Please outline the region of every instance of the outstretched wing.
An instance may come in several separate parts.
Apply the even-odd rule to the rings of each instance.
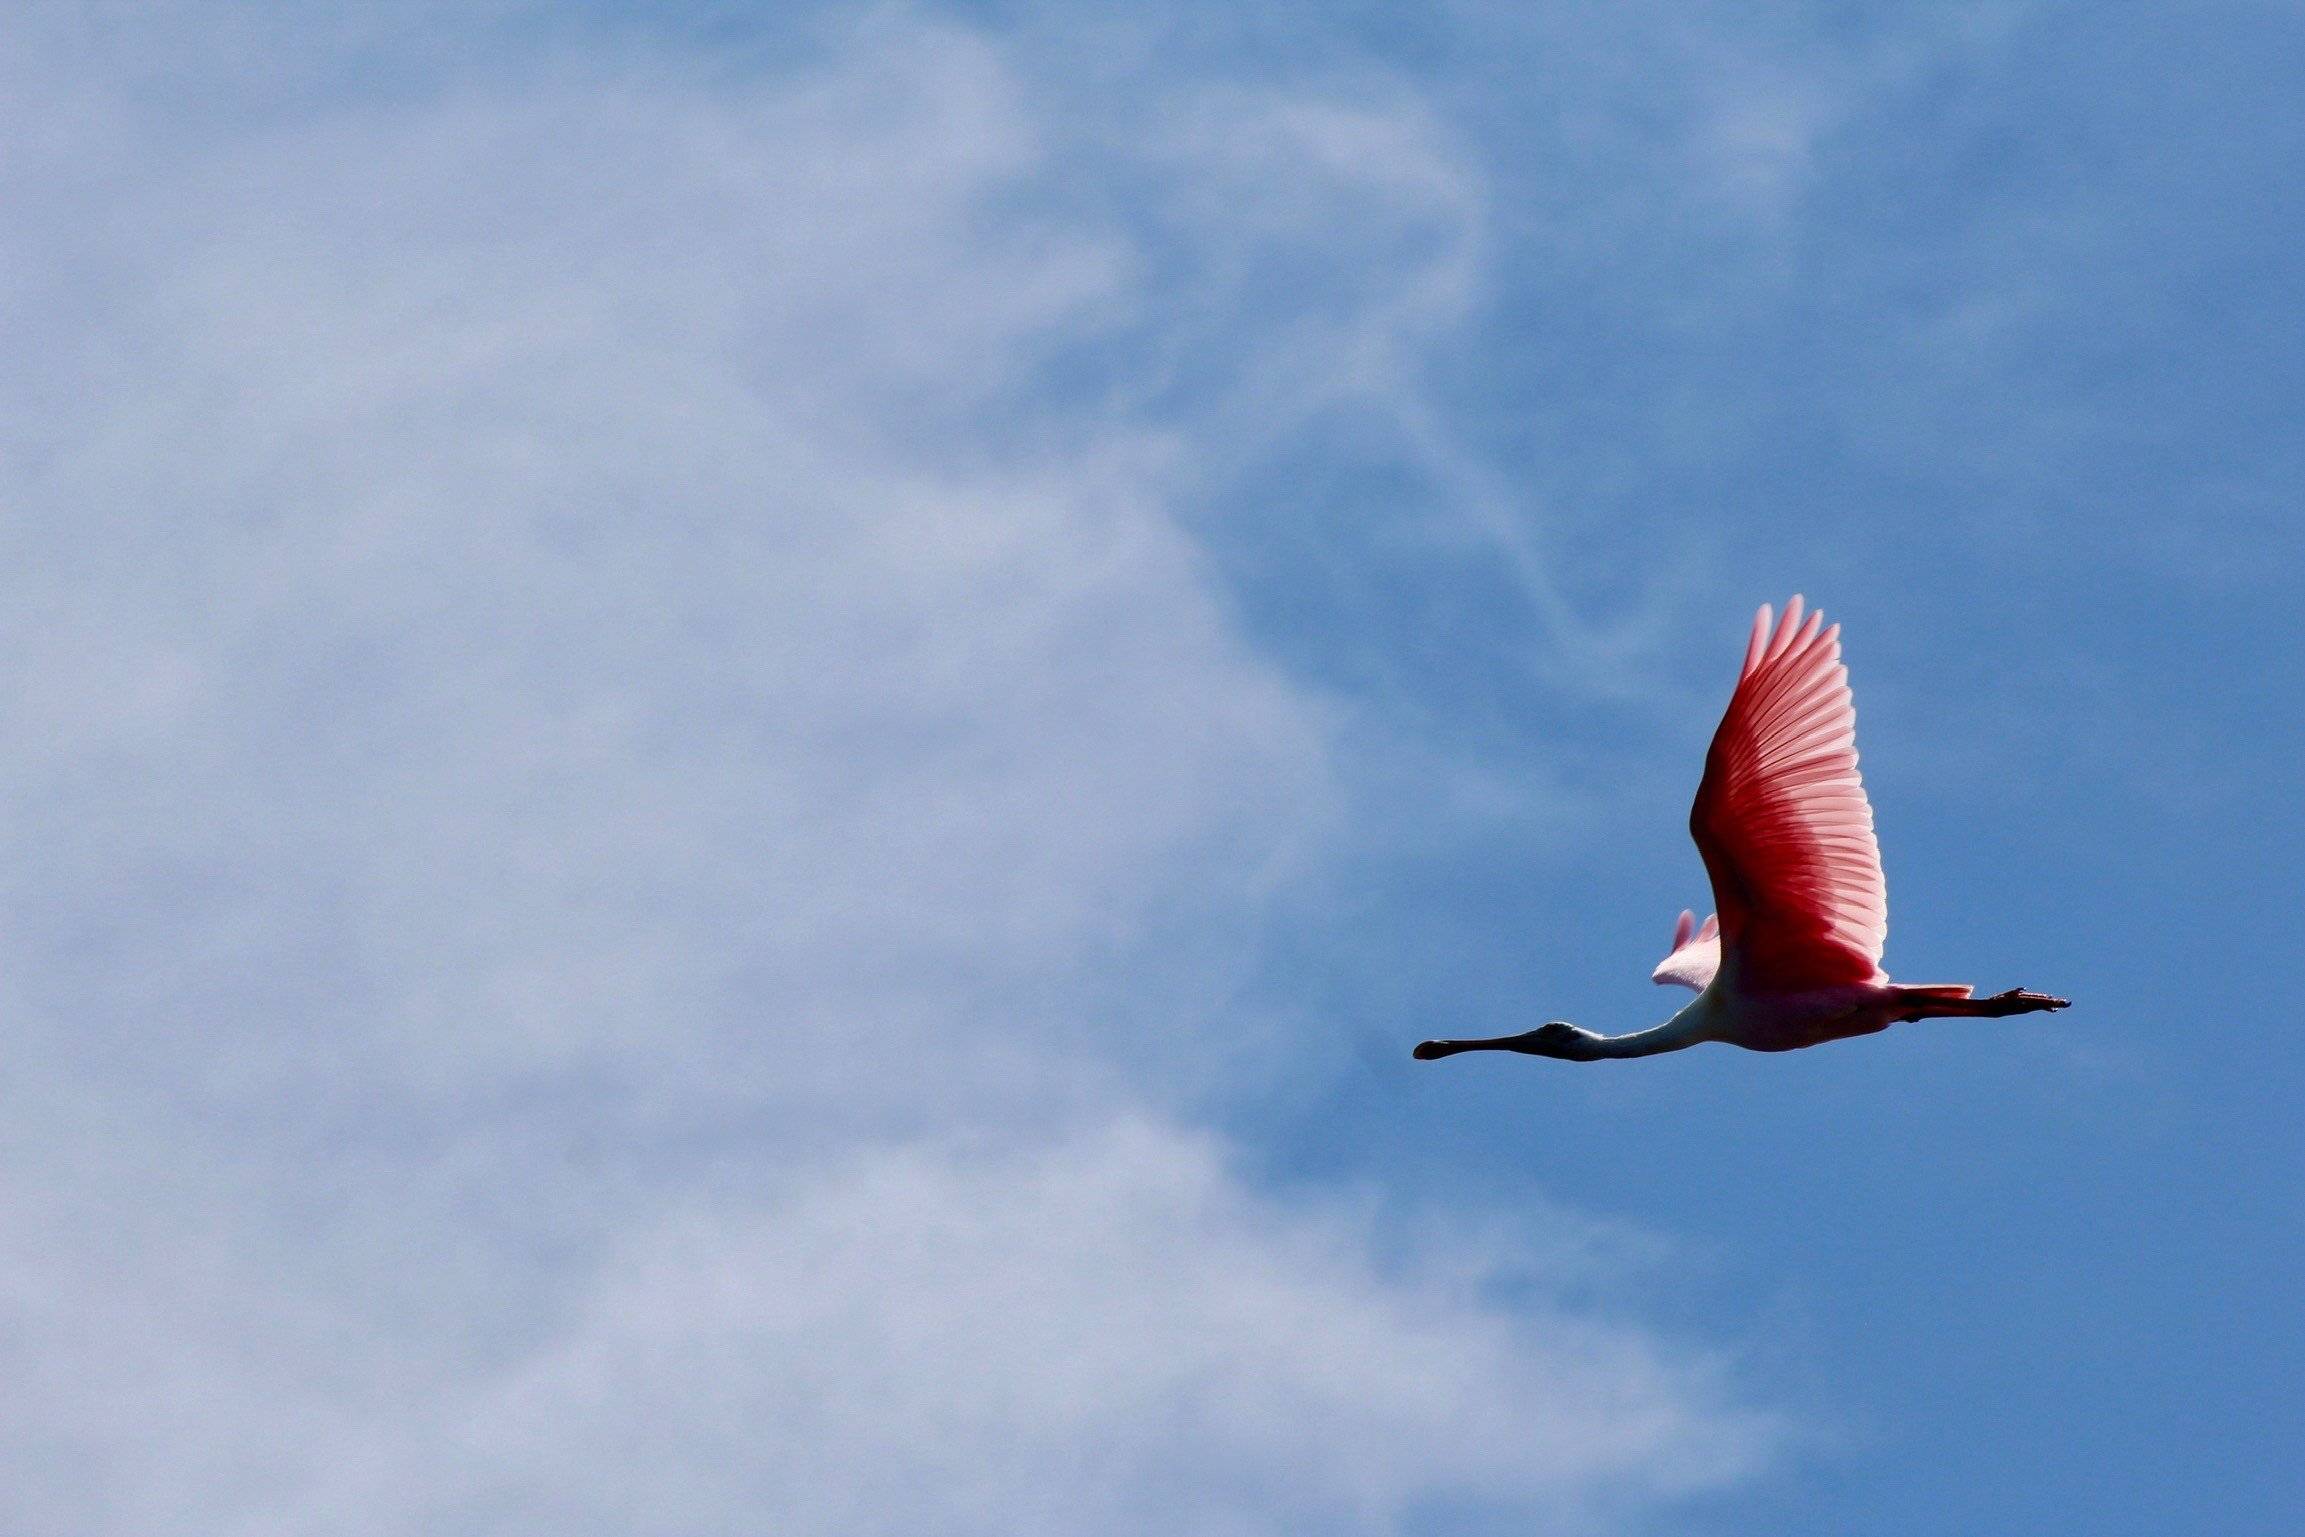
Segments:
[[[1756,991],[1797,991],[1879,979],[1886,928],[1885,883],[1855,747],[1853,706],[1840,654],[1838,626],[1824,628],[1819,613],[1802,623],[1802,599],[1796,595],[1773,630],[1769,606],[1759,609],[1737,687],[1712,743],[1691,816],[1691,829],[1713,885],[1724,948],[1740,986]]]
[[[1700,928],[1696,923],[1693,912],[1685,910],[1680,915],[1669,955],[1652,971],[1652,980],[1659,984],[1681,985],[1700,992],[1712,981],[1721,961],[1717,916],[1708,916]]]

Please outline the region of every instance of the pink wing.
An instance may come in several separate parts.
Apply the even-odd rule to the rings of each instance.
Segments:
[[[1697,926],[1692,912],[1685,910],[1680,915],[1669,955],[1652,971],[1652,980],[1659,984],[1681,985],[1700,992],[1711,982],[1719,967],[1720,953],[1717,917],[1708,915],[1701,928]]]
[[[1853,707],[1839,648],[1839,627],[1823,628],[1821,613],[1802,623],[1802,598],[1795,596],[1772,632],[1770,607],[1759,609],[1738,685],[1711,746],[1691,817],[1691,829],[1714,888],[1723,942],[1739,986],[1757,992],[1796,991],[1886,979],[1879,966],[1886,933],[1885,883],[1855,747]]]

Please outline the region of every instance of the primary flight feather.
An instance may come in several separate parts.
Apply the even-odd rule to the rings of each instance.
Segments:
[[[1470,1050],[1504,1050],[1576,1060],[1652,1055],[1714,1040],[1770,1052],[1809,1046],[1927,1017],[1994,1017],[2067,1007],[2063,998],[2015,989],[1981,999],[1965,984],[1896,984],[1881,969],[1887,922],[1885,881],[1855,746],[1854,711],[1836,627],[1793,597],[1779,621],[1765,604],[1756,615],[1738,682],[1709,750],[1689,823],[1714,891],[1716,914],[1700,925],[1685,911],[1654,981],[1693,988],[1698,997],[1663,1025],[1625,1035],[1603,1036],[1557,1020],[1515,1037],[1423,1042],[1413,1055],[1428,1060]]]

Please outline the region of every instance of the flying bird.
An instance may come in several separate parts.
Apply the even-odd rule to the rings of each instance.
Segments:
[[[1852,702],[1836,626],[1827,627],[1794,596],[1777,623],[1765,604],[1756,615],[1738,683],[1710,747],[1689,822],[1710,880],[1718,913],[1698,925],[1689,910],[1680,915],[1669,954],[1652,972],[1654,982],[1692,988],[1697,998],[1661,1025],[1610,1037],[1558,1020],[1512,1037],[1421,1042],[1413,1054],[1424,1061],[1475,1050],[1500,1050],[1579,1061],[1646,1056],[1715,1040],[1761,1051],[1789,1051],[1929,1017],[1999,1017],[2068,1007],[2064,998],[2015,989],[1979,999],[1968,984],[1895,984],[1880,966],[1886,931],[1885,883],[1869,804],[1859,775]]]

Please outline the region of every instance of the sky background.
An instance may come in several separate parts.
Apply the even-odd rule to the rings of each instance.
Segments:
[[[0,14],[0,1314],[0,1534],[1643,1534],[2290,1533],[2305,1505],[2297,1004],[2305,451],[2303,16],[2291,5],[1512,5],[8,4]],[[1610,1032],[1654,1023],[1680,1000],[1646,983],[1682,906],[1707,906],[1684,815],[1754,607],[1800,590],[1842,624],[1890,883],[1893,974],[2070,996],[2055,1017],[1922,1024],[1784,1057],[1710,1047],[1637,1064],[1409,1060],[1413,1041],[1566,1018]]]

